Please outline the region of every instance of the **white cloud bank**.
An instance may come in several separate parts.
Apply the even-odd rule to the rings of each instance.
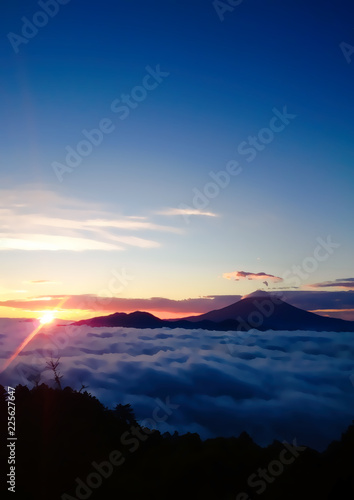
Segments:
[[[119,402],[132,404],[140,421],[148,418],[156,405],[156,397],[164,400],[168,396],[171,402],[180,406],[159,429],[163,431],[198,432],[202,438],[237,435],[245,429],[259,444],[269,444],[273,439],[292,440],[295,436],[298,442],[322,450],[334,439],[338,439],[354,418],[354,388],[350,379],[354,371],[354,337],[352,333],[284,332],[213,332],[205,330],[100,328],[62,326],[43,329],[0,377],[2,385],[24,383],[23,373],[28,376],[44,369],[52,351],[55,357],[61,356],[60,370],[63,375],[63,384],[79,389],[82,383],[105,404],[110,407]],[[1,364],[6,360],[20,343],[35,327],[36,323],[0,319]],[[52,380],[52,374],[45,370],[42,374],[42,381]]]

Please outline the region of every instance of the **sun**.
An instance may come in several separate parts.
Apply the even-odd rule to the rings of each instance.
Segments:
[[[48,324],[52,322],[55,319],[54,314],[53,312],[49,311],[47,311],[47,312],[43,314],[41,318],[39,318],[40,323],[43,324]]]

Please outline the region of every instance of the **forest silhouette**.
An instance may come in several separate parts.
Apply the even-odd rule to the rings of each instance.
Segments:
[[[182,498],[192,499],[245,500],[257,498],[266,499],[310,499],[347,500],[354,498],[354,425],[350,426],[338,442],[333,442],[321,453],[306,447],[297,452],[293,443],[284,444],[276,440],[266,447],[258,446],[246,432],[236,437],[201,440],[198,434],[173,435],[139,425],[130,404],[117,403],[111,411],[89,392],[60,386],[60,380],[56,379],[56,388],[37,383],[32,389],[22,385],[16,386],[16,488],[13,498],[30,500],[115,499],[119,498],[164,500]],[[7,423],[7,394],[4,387],[0,385],[0,418],[3,440],[1,448],[1,471],[8,471],[8,449],[6,445]],[[274,467],[274,461],[287,452],[285,464],[280,472]],[[266,476],[258,476],[261,470],[266,471]],[[262,425],[262,415],[258,424]],[[58,372],[54,370],[54,379]]]

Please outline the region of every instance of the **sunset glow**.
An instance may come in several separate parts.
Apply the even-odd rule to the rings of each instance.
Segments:
[[[41,318],[39,320],[41,324],[48,324],[52,322],[55,318],[54,313],[51,311],[47,311],[47,312],[43,314]]]

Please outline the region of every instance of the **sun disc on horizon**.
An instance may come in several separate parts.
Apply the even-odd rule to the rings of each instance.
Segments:
[[[40,323],[43,324],[48,324],[52,322],[55,319],[54,314],[53,312],[49,311],[48,311],[42,315],[39,319]]]

